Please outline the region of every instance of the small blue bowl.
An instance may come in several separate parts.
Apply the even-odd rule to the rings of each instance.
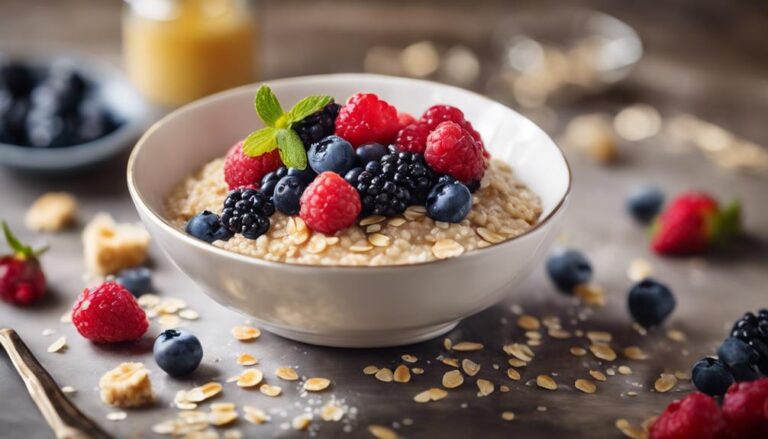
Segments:
[[[119,125],[115,130],[104,136],[89,142],[76,145],[52,148],[36,148],[4,143],[0,142],[0,165],[12,169],[47,176],[70,174],[85,170],[114,156],[132,146],[148,125],[150,108],[119,69],[92,57],[77,55],[22,55],[14,54],[8,57],[33,67],[43,69],[57,62],[72,64],[94,84],[95,90]]]

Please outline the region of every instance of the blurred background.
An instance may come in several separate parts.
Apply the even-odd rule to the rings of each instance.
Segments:
[[[0,96],[0,110],[4,115],[5,135],[0,127],[0,141],[25,145],[26,149],[0,148],[0,161],[28,171],[30,161],[53,161],[47,166],[37,165],[50,171],[99,161],[129,146],[143,128],[173,107],[215,91],[258,80],[312,74],[362,71],[437,80],[484,93],[525,113],[563,144],[601,163],[621,163],[622,151],[634,142],[668,133],[663,149],[697,148],[716,168],[765,174],[768,164],[763,146],[767,139],[760,116],[768,107],[768,3],[760,1],[496,1],[341,1],[135,0],[123,2],[112,0],[2,0],[0,18],[0,50],[6,63],[18,61],[40,67],[35,85],[50,85],[73,69],[91,83],[96,98],[74,110],[78,116],[54,122],[40,107],[57,98],[56,90],[30,90],[16,109]],[[64,158],[57,147],[95,141],[103,153],[77,151]],[[121,79],[109,66],[126,73],[138,95],[119,87]],[[28,158],[28,150],[55,149],[56,158]],[[22,134],[9,135],[14,118]]]

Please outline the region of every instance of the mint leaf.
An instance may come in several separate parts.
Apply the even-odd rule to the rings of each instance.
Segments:
[[[302,170],[306,168],[307,164],[307,156],[302,142],[299,136],[293,129],[278,129],[276,137],[281,159],[287,167],[300,169]]]
[[[322,109],[326,105],[333,101],[333,98],[329,96],[308,96],[297,102],[287,114],[288,123],[291,124],[300,121],[306,117]]]
[[[279,130],[272,127],[266,127],[250,134],[246,139],[243,146],[243,153],[248,156],[255,157],[274,150],[278,147],[276,136]]]
[[[279,120],[283,116],[284,112],[277,98],[272,91],[267,85],[262,85],[257,91],[254,102],[255,109],[257,113],[267,126],[276,127]]]

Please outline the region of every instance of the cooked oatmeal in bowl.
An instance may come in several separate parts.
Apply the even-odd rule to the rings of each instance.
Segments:
[[[411,264],[458,256],[466,252],[496,244],[520,235],[536,224],[542,210],[540,201],[536,195],[515,177],[510,166],[499,160],[492,160],[479,188],[473,195],[471,212],[459,224],[436,221],[428,217],[424,206],[410,206],[401,214],[389,218],[379,215],[369,215],[358,220],[355,225],[330,236],[310,230],[299,216],[290,216],[277,212],[273,216],[270,231],[254,240],[237,235],[226,241],[215,241],[212,245],[242,254],[272,261],[308,264],[361,266]],[[189,177],[175,189],[167,201],[168,216],[172,224],[182,230],[188,221],[198,213],[206,210],[220,214],[222,204],[229,191],[224,178],[224,159],[214,159],[194,175]]]
[[[153,126],[138,142],[128,163],[128,187],[139,214],[155,242],[200,289],[216,301],[244,313],[261,328],[298,341],[329,346],[356,347],[396,346],[427,340],[451,330],[462,319],[515,294],[515,287],[540,263],[561,228],[572,176],[562,152],[543,131],[515,111],[480,95],[434,82],[361,74],[316,76],[271,81],[270,87],[283,104],[304,103],[284,117],[278,111],[254,117],[252,110],[258,84],[214,95],[175,111]],[[345,99],[363,90],[379,98],[362,96],[350,103]],[[393,110],[377,100],[397,104]],[[334,97],[309,96],[319,92]]]

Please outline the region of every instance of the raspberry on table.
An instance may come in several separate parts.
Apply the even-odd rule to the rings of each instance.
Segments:
[[[718,439],[724,430],[723,416],[715,400],[711,397],[699,392],[693,392],[681,400],[677,400],[670,403],[660,417],[650,427],[650,439]]]
[[[323,172],[305,190],[301,198],[300,216],[310,229],[329,235],[353,225],[361,210],[361,202],[357,191],[339,175],[332,172]]]
[[[455,107],[447,105],[434,105],[426,110],[419,121],[426,124],[429,130],[433,130],[443,122],[448,121],[454,122],[458,124],[468,132],[484,149],[484,145],[481,136],[474,128],[470,122],[466,120],[463,112],[459,109]]]
[[[86,288],[80,296],[73,307],[72,314],[72,321],[78,331],[83,337],[98,343],[110,343],[136,340],[146,333],[149,325],[145,312],[138,304],[134,296],[123,286],[113,281],[109,281],[92,288]]]
[[[418,122],[409,125],[400,130],[395,140],[395,145],[398,151],[402,151],[423,154],[426,148],[427,139],[430,133],[430,130],[426,124]]]
[[[764,414],[764,405],[768,399],[768,377],[754,381],[748,382],[738,382],[730,387],[723,400],[722,411],[728,431],[732,436],[744,439],[768,438],[768,419]]]
[[[242,149],[244,141],[240,141],[230,148],[226,156],[224,168],[224,177],[229,189],[234,189],[242,187],[258,187],[259,183],[264,176],[270,172],[277,170],[282,164],[278,149],[255,157],[248,156],[243,153]]]
[[[450,175],[463,183],[482,180],[487,164],[483,152],[483,147],[468,132],[455,122],[447,121],[437,126],[428,136],[426,149],[424,155],[429,166],[436,172]]]
[[[373,142],[385,144],[392,143],[401,127],[396,108],[383,100],[379,99],[377,95],[370,93],[359,93],[350,97],[345,106],[342,107],[336,120],[336,127],[335,134],[349,141],[354,147]]]
[[[658,218],[651,244],[653,250],[660,254],[681,255],[696,254],[704,252],[709,247],[713,237],[711,235],[713,231],[709,226],[718,213],[718,202],[707,194],[696,192],[689,192],[678,196],[671,202],[669,206]]]

